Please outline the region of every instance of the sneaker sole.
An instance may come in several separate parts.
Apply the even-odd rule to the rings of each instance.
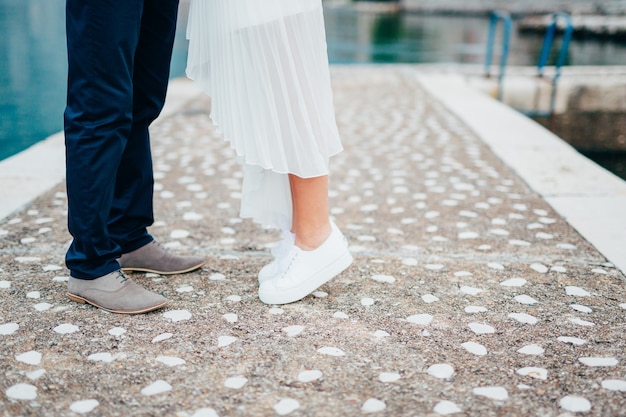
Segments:
[[[300,300],[313,292],[349,267],[353,261],[352,255],[347,252],[332,263],[307,280],[300,286],[282,292],[270,291],[262,291],[261,287],[258,294],[261,301],[266,304],[277,305],[292,303]]]
[[[89,304],[101,309],[114,313],[123,314],[140,314],[152,311],[161,308],[167,304],[167,300],[162,303],[141,309],[133,310],[121,310],[111,309],[100,305],[90,300],[68,292],[67,294],[70,299],[75,302],[82,304]]]
[[[173,275],[187,273],[198,269],[205,265],[206,261],[203,261],[202,263],[193,266],[186,269],[173,271],[164,271],[155,269],[147,268],[143,268],[123,267],[121,268],[122,272],[129,274],[129,273],[142,272],[149,273],[153,273],[161,275]]]

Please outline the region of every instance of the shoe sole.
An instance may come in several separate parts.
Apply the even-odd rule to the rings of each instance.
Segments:
[[[263,292],[259,287],[259,298],[264,304],[277,305],[292,303],[301,300],[338,275],[348,268],[353,263],[353,256],[348,252],[337,259],[313,276],[297,287],[278,293],[274,291]]]
[[[67,294],[70,299],[75,302],[82,304],[89,304],[101,309],[114,313],[123,314],[140,314],[152,311],[161,308],[167,304],[167,300],[162,303],[141,309],[133,310],[121,310],[111,309],[100,305],[90,300],[68,292]]]
[[[122,272],[129,274],[130,273],[138,272],[153,273],[161,275],[173,275],[187,273],[198,269],[205,265],[206,261],[204,261],[201,263],[196,265],[189,268],[183,270],[169,271],[164,271],[148,268],[143,268],[123,267],[121,268]]]

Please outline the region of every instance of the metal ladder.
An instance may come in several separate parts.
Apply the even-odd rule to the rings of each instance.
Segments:
[[[537,67],[538,71],[537,77],[543,80],[544,70],[548,62],[558,24],[559,19],[563,20],[565,24],[564,34],[562,39],[561,46],[555,66],[555,72],[551,82],[550,102],[548,111],[530,110],[519,110],[524,114],[534,117],[549,117],[554,113],[556,98],[557,88],[561,73],[561,68],[565,62],[571,39],[573,32],[573,26],[569,14],[562,12],[557,12],[552,14],[552,22],[547,28],[542,47],[539,60]],[[493,57],[493,51],[496,31],[498,22],[502,20],[504,24],[502,46],[502,51],[500,61],[500,68],[498,80],[498,91],[497,96],[498,100],[502,101],[503,93],[503,82],[509,50],[511,23],[510,15],[507,12],[497,11],[492,13],[490,23],[485,64],[485,74],[488,79],[491,76],[490,69]]]
[[[502,51],[500,57],[500,63],[498,79],[498,84],[497,99],[501,101],[503,94],[503,83],[508,57],[512,22],[509,12],[496,11],[491,14],[485,64],[485,75],[488,79],[491,76],[490,71],[493,58],[493,52],[496,32],[498,23],[501,21],[503,22],[503,28]]]
[[[552,15],[552,23],[548,26],[542,47],[538,64],[538,78],[544,78],[544,69],[548,62],[554,39],[555,34],[558,28],[558,22],[560,18],[564,21],[565,25],[564,33],[562,38],[561,45],[555,65],[555,71],[551,82],[551,86],[549,110],[546,112],[536,110],[524,113],[534,117],[549,117],[553,115],[555,107],[558,82],[561,75],[561,68],[565,62],[573,32],[573,27],[569,13],[557,12]]]

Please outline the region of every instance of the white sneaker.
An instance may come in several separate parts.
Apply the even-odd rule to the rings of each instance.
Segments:
[[[276,244],[271,250],[271,252],[274,257],[272,261],[261,269],[258,274],[258,280],[260,284],[278,275],[281,269],[282,262],[290,252],[295,242],[295,235],[288,231],[283,230],[283,239]]]
[[[297,301],[305,297],[346,269],[352,263],[353,259],[348,249],[347,241],[339,229],[331,222],[332,232],[325,242],[315,250],[305,251],[294,245],[283,263],[285,267],[276,277],[262,282],[259,288],[259,299],[266,304],[285,304]]]

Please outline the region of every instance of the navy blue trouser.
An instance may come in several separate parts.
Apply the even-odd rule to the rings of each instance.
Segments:
[[[66,264],[74,278],[93,279],[120,269],[116,260],[121,254],[136,250],[153,240],[146,230],[153,222],[153,174],[148,127],[161,111],[166,93],[178,8],[178,0],[67,0],[66,7],[68,59],[69,68],[67,106],[65,112],[66,172],[69,210],[68,217],[69,229],[74,239],[66,255]]]

